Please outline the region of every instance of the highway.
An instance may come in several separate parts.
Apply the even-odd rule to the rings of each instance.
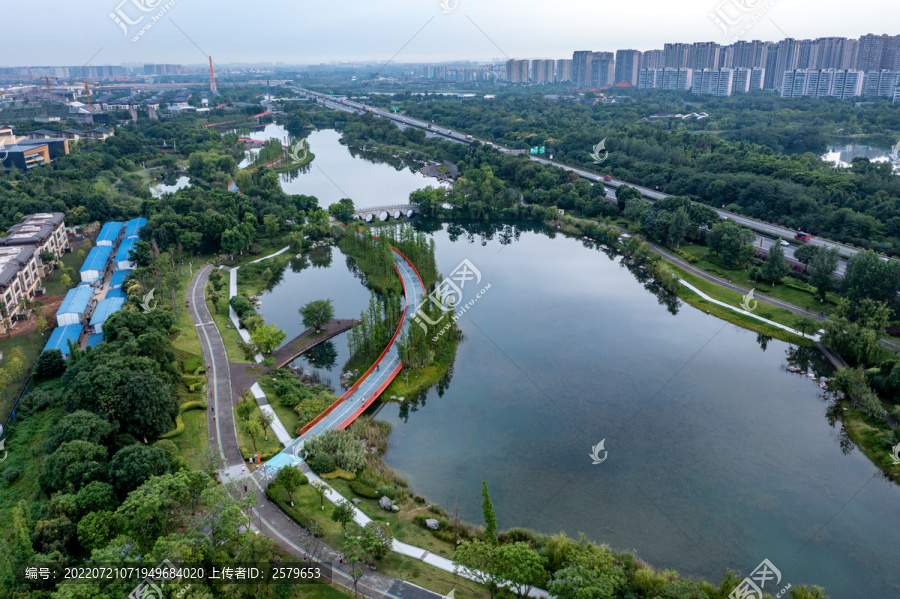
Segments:
[[[391,119],[406,126],[418,127],[428,132],[459,143],[470,143],[477,141],[509,154],[521,153],[521,150],[515,150],[418,119],[349,100],[315,92],[303,88],[290,86],[296,93],[315,99],[328,108],[349,113],[361,114],[368,111],[377,116]],[[617,180],[604,180],[603,176],[590,171],[538,156],[528,155],[531,160],[542,164],[555,166],[576,174],[593,182],[601,182],[605,185],[615,188],[625,185],[635,188],[646,198],[652,200],[664,199],[672,196],[662,192]],[[726,218],[763,234],[790,240],[794,238],[795,230],[744,216],[721,209],[714,208],[721,218]],[[814,237],[809,243],[820,246],[837,248],[843,257],[851,257],[860,250],[843,244]],[[757,235],[756,244],[758,248],[762,238],[763,248],[769,248],[775,240]],[[786,257],[793,261],[793,252],[796,246],[784,247]],[[836,271],[842,277],[846,269],[846,262],[842,259]],[[614,198],[614,194],[607,190],[607,198]]]

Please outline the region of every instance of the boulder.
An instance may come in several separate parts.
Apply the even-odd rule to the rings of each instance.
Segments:
[[[431,530],[438,530],[439,528],[439,524],[437,520],[435,519],[426,519],[425,523],[427,528]]]
[[[399,506],[395,505],[392,505],[391,509],[395,512],[399,512],[400,510]]]
[[[393,502],[387,496],[383,496],[379,501],[379,506],[383,509],[391,511],[393,507]]]
[[[354,498],[350,501],[353,505],[357,505],[361,503],[361,499],[359,498]]]

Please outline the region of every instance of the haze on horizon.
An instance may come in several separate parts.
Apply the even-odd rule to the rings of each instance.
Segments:
[[[854,38],[867,33],[900,33],[900,15],[895,0],[871,0],[855,3],[837,0],[711,0],[615,2],[500,0],[482,3],[471,0],[442,0],[454,10],[444,13],[438,0],[359,1],[316,5],[286,0],[272,0],[256,4],[231,0],[92,0],[86,2],[47,0],[37,3],[0,3],[0,20],[4,25],[4,50],[0,58],[0,66],[26,66],[141,63],[201,64],[209,53],[218,64],[272,62],[301,65],[328,62],[381,62],[395,56],[394,63],[535,58],[570,58],[573,50],[660,49],[665,42],[713,41],[724,44],[732,42],[709,16],[724,2],[771,8],[741,39],[779,40],[785,37],[804,38],[839,36]],[[135,19],[140,15],[147,15],[142,24],[170,4],[164,15],[135,42],[130,38],[141,26],[132,26],[126,34],[109,15],[118,9]],[[153,7],[153,11],[141,13],[133,3]]]

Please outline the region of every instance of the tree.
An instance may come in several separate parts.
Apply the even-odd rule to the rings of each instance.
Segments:
[[[843,279],[843,291],[853,304],[865,299],[888,302],[893,301],[900,286],[900,266],[894,261],[881,260],[877,254],[871,250],[858,252],[849,260]]]
[[[73,286],[73,282],[71,278],[68,273],[63,273],[61,276],[60,281],[63,286],[67,288],[71,288]]]
[[[766,280],[770,281],[773,285],[781,281],[782,278],[787,275],[789,269],[785,262],[784,255],[784,251],[781,245],[781,240],[779,237],[769,250],[768,257],[762,267],[762,277]]]
[[[106,482],[98,481],[93,481],[81,489],[76,496],[76,503],[81,513],[97,512],[102,511],[114,511],[119,503],[112,486]]]
[[[670,222],[668,234],[668,241],[671,247],[678,248],[684,239],[691,225],[690,216],[687,210],[683,208],[679,208],[674,214]]]
[[[354,597],[358,597],[358,582],[365,570],[362,568],[361,564],[365,563],[366,557],[366,552],[361,539],[354,535],[346,536],[343,548],[343,554],[344,558],[350,566],[350,575],[354,582]]]
[[[263,436],[263,429],[258,420],[248,420],[240,424],[240,431],[251,440],[255,453],[258,453],[257,442],[259,438]]]
[[[328,489],[328,487],[325,483],[314,481],[310,483],[311,487],[316,493],[320,498],[320,506],[323,511],[324,509],[324,498]]]
[[[824,326],[825,332],[824,342],[849,361],[861,364],[874,364],[881,352],[879,338],[890,318],[890,308],[884,303],[871,300],[862,300],[854,307],[848,298],[842,298]]]
[[[45,450],[53,452],[64,443],[75,441],[85,441],[95,445],[103,445],[111,434],[115,431],[115,427],[104,418],[94,413],[84,410],[78,410],[61,418],[50,430]]]
[[[753,253],[752,243],[755,236],[751,231],[735,223],[729,219],[720,222],[714,225],[707,235],[707,244],[716,254],[721,256],[726,266],[732,267],[743,264]]]
[[[265,436],[265,440],[268,440],[267,435],[270,426],[274,420],[274,414],[269,412],[264,411],[261,409],[257,415],[257,419],[262,429]]]
[[[794,250],[794,258],[799,262],[805,265],[807,269],[818,253],[820,249],[825,249],[820,246],[814,245],[810,243],[806,243]]]
[[[374,561],[383,559],[392,548],[393,536],[389,528],[386,523],[376,521],[372,520],[363,527],[363,544],[369,558]]]
[[[334,506],[331,516],[331,520],[340,524],[345,531],[347,526],[354,520],[355,508],[349,501],[345,499]]]
[[[178,402],[172,394],[170,385],[159,376],[147,370],[128,372],[118,394],[120,399],[114,412],[122,431],[145,440],[149,437],[156,437],[171,429],[175,418],[179,412]]]
[[[57,349],[43,351],[38,358],[33,369],[33,375],[39,379],[51,379],[62,375],[66,369],[66,365],[61,350]]]
[[[117,525],[117,520],[114,513],[110,511],[93,511],[86,514],[77,524],[77,536],[80,544],[89,551],[105,547],[113,537],[115,529]]]
[[[551,594],[559,599],[589,599],[618,597],[619,591],[626,585],[627,579],[621,568],[613,567],[606,569],[599,569],[579,563],[555,571],[547,589]]]
[[[635,188],[626,185],[622,185],[616,189],[615,194],[618,210],[620,214],[624,212],[630,200],[642,199],[641,193]]]
[[[140,267],[148,267],[152,262],[152,254],[150,242],[140,241],[133,245],[131,251],[130,249],[128,260]]]
[[[836,248],[825,249],[827,248],[807,244],[803,246],[804,248],[811,247],[818,247],[809,264],[809,280],[810,284],[816,287],[816,295],[821,301],[825,301],[828,292],[837,288],[837,283],[835,277],[835,272],[838,266],[840,259],[840,251]]]
[[[328,213],[336,220],[343,223],[347,223],[351,220],[355,210],[355,208],[352,200],[348,198],[344,198],[333,204],[328,207]]]
[[[88,483],[105,478],[107,451],[104,447],[84,441],[77,440],[62,444],[53,454],[46,458],[40,480],[41,486],[46,490],[66,490],[75,493]]]
[[[245,391],[240,397],[236,405],[235,410],[239,418],[243,421],[247,420],[257,406],[255,400],[251,394]]]
[[[456,575],[467,578],[486,588],[492,599],[497,592],[498,586],[497,574],[499,570],[499,550],[494,544],[476,540],[459,544],[454,554],[455,570]]]
[[[263,218],[263,223],[266,233],[270,240],[274,243],[280,231],[281,224],[282,220],[276,214],[266,214]]]
[[[121,494],[135,489],[148,479],[155,476],[160,476],[169,472],[170,466],[165,452],[161,449],[140,444],[135,444],[124,447],[111,458],[109,465],[109,475],[110,481]]]
[[[292,466],[284,466],[278,473],[275,479],[275,483],[282,486],[288,494],[292,506],[294,505],[293,494],[300,486],[307,483],[306,477],[299,469]]]
[[[317,333],[320,331],[322,326],[332,319],[334,315],[333,300],[327,299],[315,300],[308,303],[298,310],[303,319],[303,323],[304,327],[314,327]]]
[[[794,325],[797,329],[801,330],[802,335],[805,337],[806,331],[811,331],[815,330],[819,323],[818,321],[808,316],[802,315],[798,315],[794,320]]]
[[[287,335],[274,324],[270,324],[263,326],[257,326],[255,330],[251,333],[251,340],[256,346],[262,354],[267,355],[271,353],[281,345],[286,340]]]
[[[542,587],[546,584],[548,577],[546,566],[547,560],[523,542],[518,542],[500,546],[498,552],[498,577],[508,582],[519,598],[528,597],[532,587]]]
[[[482,486],[482,493],[483,499],[482,506],[483,516],[485,523],[485,534],[494,546],[498,545],[498,540],[496,534],[497,525],[496,518],[486,482],[487,481],[483,481]]]

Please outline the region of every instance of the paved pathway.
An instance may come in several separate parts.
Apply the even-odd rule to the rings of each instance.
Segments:
[[[231,382],[231,374],[221,336],[210,315],[205,303],[205,289],[212,266],[207,264],[198,270],[188,287],[187,296],[191,304],[191,315],[199,332],[203,353],[209,367],[207,374],[209,381],[211,410],[207,411],[211,448],[220,451],[226,465],[220,472],[223,481],[256,487],[257,506],[253,513],[252,524],[291,554],[301,557],[306,555],[300,543],[307,533],[265,497],[263,482],[249,473],[238,448],[233,413],[233,404],[236,398]],[[360,594],[371,599],[442,599],[441,595],[404,581],[367,570],[359,582],[358,589]],[[353,578],[336,567],[333,572],[334,583],[353,591]],[[328,548],[322,559],[334,561],[337,552]]]
[[[295,338],[271,354],[275,361],[274,369],[280,368],[290,363],[310,348],[323,342],[348,330],[358,323],[358,320],[332,319],[322,327],[322,334],[310,339],[315,332],[314,328],[310,327]]]

